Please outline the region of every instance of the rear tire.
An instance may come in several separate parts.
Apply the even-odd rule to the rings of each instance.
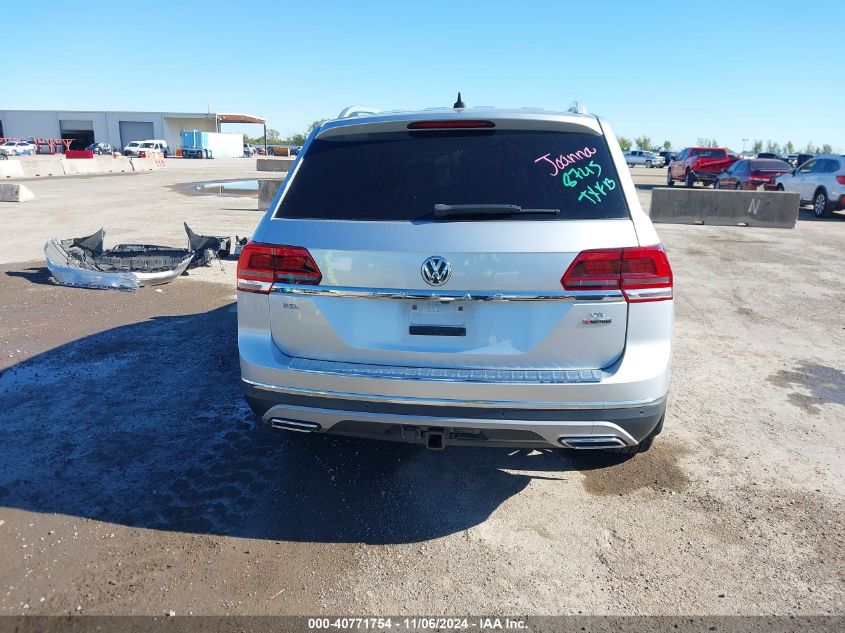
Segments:
[[[667,187],[671,187],[674,185],[674,181],[671,174],[671,167],[667,172]]]
[[[696,179],[694,172],[690,171],[686,173],[685,182],[685,186],[689,188],[694,187]]]
[[[742,184],[738,182],[735,186],[735,190],[742,190]]]
[[[784,186],[782,184],[778,184],[776,190],[782,192],[786,191],[785,190]]]
[[[820,189],[815,192],[813,200],[813,208],[815,216],[819,218],[830,217],[833,210],[832,206],[824,189]]]
[[[718,190],[718,189],[722,188],[720,186],[720,181],[717,179],[714,183],[714,189]]]
[[[646,161],[645,166],[650,169],[653,167],[653,166],[651,161]]]

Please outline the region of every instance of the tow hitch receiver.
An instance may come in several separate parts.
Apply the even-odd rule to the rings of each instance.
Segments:
[[[431,450],[444,450],[446,445],[446,439],[443,428],[430,428],[424,433],[426,447]]]

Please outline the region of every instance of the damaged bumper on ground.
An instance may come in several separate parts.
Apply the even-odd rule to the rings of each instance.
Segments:
[[[61,240],[54,239],[47,242],[44,248],[47,265],[53,277],[59,284],[85,287],[133,290],[142,286],[165,284],[177,278],[186,270],[194,255],[194,251],[163,246],[132,244],[122,244],[105,251],[103,245],[105,232],[101,229],[91,236]]]

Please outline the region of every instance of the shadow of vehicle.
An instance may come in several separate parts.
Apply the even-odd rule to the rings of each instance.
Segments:
[[[41,267],[33,267],[17,270],[6,271],[5,274],[10,277],[17,277],[25,279],[30,282],[35,284],[54,285],[49,269],[45,266]]]
[[[803,222],[813,221],[814,222],[823,222],[840,221],[845,220],[845,212],[841,211],[836,211],[827,217],[819,217],[815,215],[811,206],[801,206],[799,209],[798,219]]]
[[[567,470],[601,468],[613,463],[578,455],[577,461],[560,450],[537,451],[453,447],[438,453],[417,446],[266,431],[259,427],[240,395],[235,312],[232,304],[196,315],[160,317],[99,332],[45,352],[0,372],[0,453],[0,505],[44,513],[59,513],[142,528],[291,541],[385,543],[418,542],[465,530],[485,520],[504,501],[523,490],[533,477],[561,478]]]

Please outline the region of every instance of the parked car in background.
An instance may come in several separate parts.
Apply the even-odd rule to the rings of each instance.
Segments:
[[[123,150],[123,154],[127,156],[136,156],[142,141],[131,141],[125,146]]]
[[[650,168],[664,166],[665,162],[664,158],[650,151],[638,150],[632,150],[624,153],[625,159],[629,167],[640,165]]]
[[[143,142],[140,147],[140,151],[146,151],[161,152],[166,157],[170,157],[171,151],[166,140],[160,139],[151,139]]]
[[[755,190],[762,188],[766,190],[774,190],[776,177],[791,171],[792,167],[784,161],[775,159],[740,159],[718,175],[713,188],[720,189]]]
[[[255,149],[257,155],[259,155],[263,156],[267,153],[264,147],[260,146],[256,146]]]
[[[677,153],[673,151],[661,151],[657,153],[664,158],[665,165],[668,165],[677,155]]]
[[[595,115],[474,108],[470,110],[429,110],[344,118],[323,123],[301,150],[304,158],[241,252],[237,268],[239,348],[242,382],[248,403],[265,426],[283,430],[422,443],[432,450],[452,444],[613,450],[624,455],[646,451],[663,426],[670,367],[673,314],[673,274],[654,226],[640,205],[615,137]]]
[[[812,158],[790,172],[781,176],[776,179],[776,189],[780,191],[795,192],[799,194],[802,203],[812,203],[814,214],[818,217],[829,217],[834,211],[845,209],[845,155],[835,155],[831,154]]]
[[[667,186],[673,186],[675,181],[683,182],[688,187],[693,187],[696,182],[702,182],[705,186],[714,183],[721,172],[731,166],[737,159],[729,157],[726,148],[702,147],[690,147],[682,150],[669,166],[667,174]]]
[[[244,156],[249,157],[254,156],[257,152],[256,148],[250,144],[244,142],[243,146]]]
[[[150,139],[150,140],[130,142],[124,149],[123,154],[131,156],[138,156],[143,152],[160,152],[166,157],[170,155],[170,148],[165,140],[157,139]]]
[[[36,145],[28,141],[12,141],[10,140],[0,145],[0,153],[1,153],[7,156],[13,156],[38,153]]]
[[[89,145],[85,148],[87,151],[91,151],[95,154],[102,155],[110,155],[114,152],[114,148],[108,143],[101,143],[93,143]]]
[[[805,153],[799,153],[796,158],[794,167],[798,167],[814,157],[814,155]]]
[[[756,158],[761,159],[775,159],[787,162],[787,158],[779,154],[771,152],[759,152],[756,156]]]
[[[301,150],[301,146],[290,146],[289,151],[290,151],[290,155],[295,156],[299,154]]]
[[[797,167],[797,162],[798,154],[788,154],[785,158],[786,162],[790,163],[793,167]]]

